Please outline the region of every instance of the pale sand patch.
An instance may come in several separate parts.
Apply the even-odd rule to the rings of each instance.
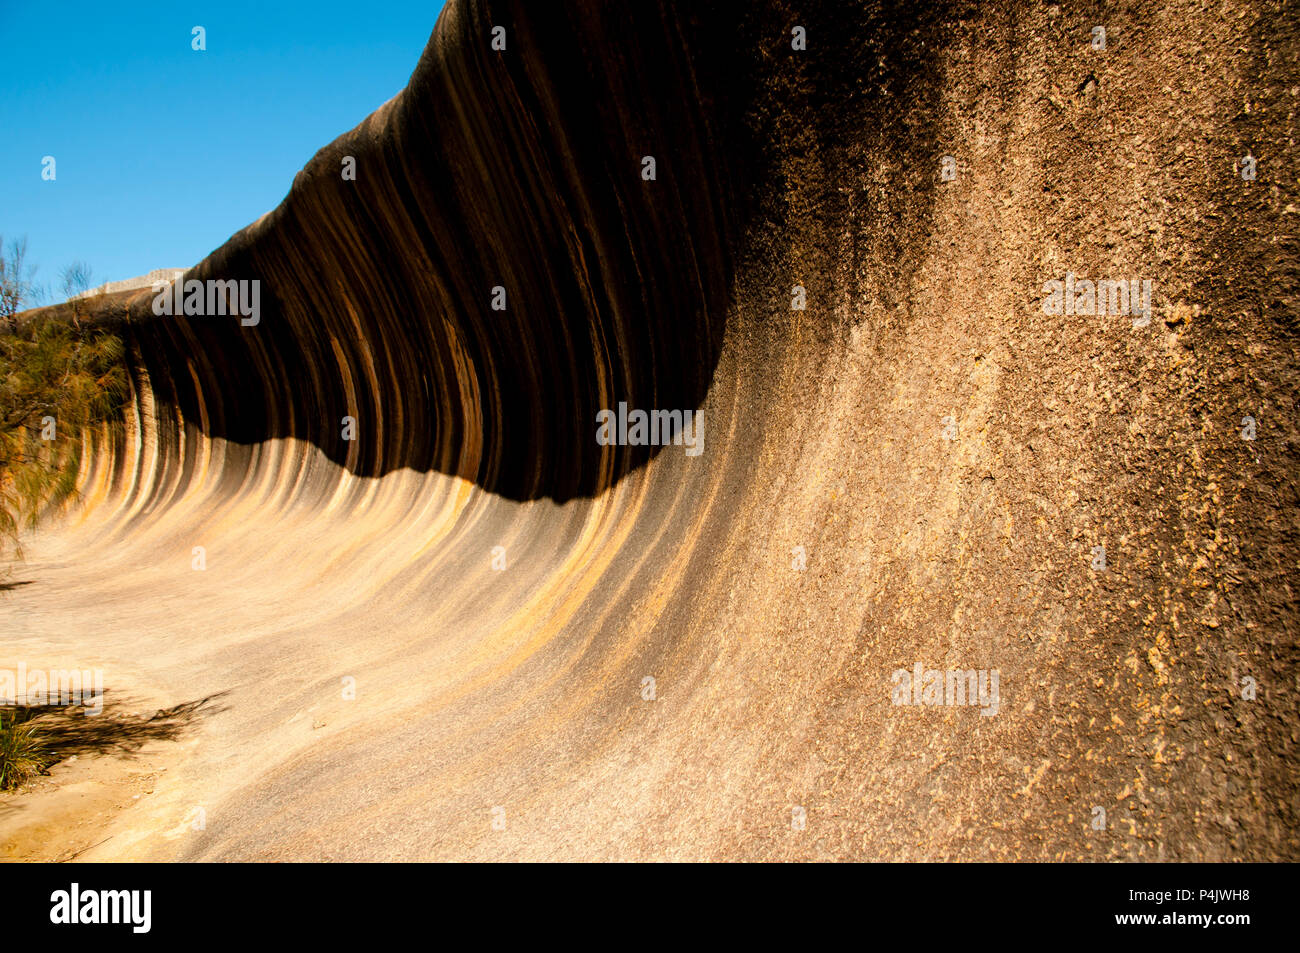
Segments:
[[[64,862],[77,859],[83,852],[111,838],[110,823],[120,814],[128,811],[153,794],[166,769],[166,752],[161,750],[146,757],[125,758],[111,755],[95,755],[80,757],[54,765],[48,773],[16,792],[0,792],[0,862]]]

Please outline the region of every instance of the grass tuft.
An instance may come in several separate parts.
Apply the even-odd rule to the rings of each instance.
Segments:
[[[43,740],[34,721],[17,708],[0,708],[0,790],[14,790],[42,772],[49,763],[48,754]]]

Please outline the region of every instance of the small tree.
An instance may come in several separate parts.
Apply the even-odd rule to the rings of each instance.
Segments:
[[[92,270],[86,262],[77,260],[65,267],[61,273],[61,288],[67,298],[71,299],[91,289]]]
[[[71,303],[73,311],[73,321],[79,330],[82,313],[82,303],[77,296],[91,288],[91,268],[85,261],[75,260],[61,271],[61,287],[64,294]]]
[[[0,320],[11,330],[16,329],[15,314],[27,305],[35,302],[41,296],[39,287],[35,282],[36,265],[26,266],[27,238],[12,239],[6,249],[0,234]]]
[[[0,557],[22,555],[17,539],[23,526],[34,526],[40,515],[75,495],[84,431],[117,417],[127,390],[122,339],[113,331],[82,327],[78,312],[79,302],[73,302],[73,322],[46,314],[36,316],[19,327],[14,315],[43,297],[34,280],[35,267],[26,265],[26,239],[12,241],[0,256]],[[62,271],[62,289],[71,296],[90,287],[90,268],[79,260]]]

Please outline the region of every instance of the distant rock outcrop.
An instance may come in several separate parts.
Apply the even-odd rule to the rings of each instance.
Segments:
[[[155,284],[163,282],[170,283],[184,274],[185,269],[153,269],[145,275],[128,279],[107,282],[96,287],[77,294],[67,300],[75,300],[89,298],[95,296],[145,288],[152,288]]]

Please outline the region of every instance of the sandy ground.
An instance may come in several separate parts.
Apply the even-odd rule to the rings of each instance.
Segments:
[[[119,825],[132,825],[133,819],[123,816],[166,786],[167,772],[183,761],[192,746],[186,739],[189,727],[213,706],[156,707],[145,682],[136,680],[130,692],[118,688],[87,697],[88,706],[72,705],[47,709],[35,722],[47,746],[47,770],[15,791],[0,792],[0,859],[7,861],[69,862],[110,841]],[[72,666],[69,656],[33,655],[33,664],[46,671]]]
[[[142,798],[152,795],[166,767],[160,767],[162,756],[128,763],[113,757],[95,756],[54,765],[47,776],[25,787],[21,792],[0,794],[0,862],[67,862],[77,860],[88,850],[106,843],[112,836],[108,831],[121,813],[129,810]]]

